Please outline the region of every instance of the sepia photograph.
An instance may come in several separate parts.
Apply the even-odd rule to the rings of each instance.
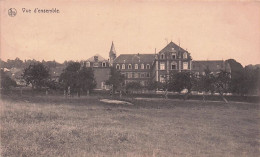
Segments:
[[[0,148],[0,156],[5,157],[165,157],[252,157],[260,156],[260,0],[254,0],[172,0],[12,0],[0,0]]]

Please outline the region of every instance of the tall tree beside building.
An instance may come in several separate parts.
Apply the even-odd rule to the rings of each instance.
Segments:
[[[41,63],[36,63],[38,64],[32,64],[25,68],[23,72],[22,77],[25,81],[27,85],[31,84],[33,89],[36,88],[40,88],[46,86],[46,84],[48,80],[50,77],[49,69]]]
[[[124,83],[125,77],[120,73],[121,72],[117,70],[113,67],[111,67],[110,72],[110,76],[108,80],[106,82],[107,85],[113,86],[113,92],[115,92],[117,90],[122,90],[123,85],[124,87]]]
[[[231,80],[231,76],[229,75],[232,75],[228,72],[221,70],[217,75],[216,77],[215,75],[215,82],[214,80],[215,89],[220,95],[223,100],[227,103],[228,101],[225,99],[224,94],[225,93],[229,92],[230,90]]]
[[[137,82],[133,81],[135,82],[130,82],[126,84],[126,89],[128,92],[139,91],[143,88],[141,84],[139,83],[141,82]]]
[[[190,93],[193,86],[194,78],[193,74],[190,72],[172,72],[169,77],[168,85],[168,89],[169,91],[173,91],[181,93],[181,92],[183,89],[187,89],[187,93],[185,94],[184,99],[187,99],[187,97]]]
[[[204,70],[205,75],[201,75],[200,78],[200,87],[202,90],[202,91],[206,92],[210,92],[212,95],[215,91],[215,87],[214,85],[215,81],[215,77],[213,73],[212,75],[212,73],[208,67]]]
[[[61,82],[65,90],[67,90],[69,86],[72,93],[73,93],[77,92],[80,97],[81,90],[82,91],[90,91],[94,88],[96,84],[95,82],[93,70],[91,68],[81,67],[81,64],[78,62],[70,62],[64,70],[62,74],[61,74],[59,78],[59,82]]]
[[[247,88],[243,86],[243,80],[245,79],[244,76],[244,71],[243,67],[240,63],[233,59],[229,59],[225,62],[228,62],[230,66],[231,70],[231,83],[230,88],[232,93],[235,93],[240,94],[244,93],[245,89],[243,88]]]
[[[243,95],[248,94],[258,94],[260,90],[260,69],[259,67],[247,66],[244,68],[244,72],[243,79],[241,85],[243,88],[242,93]]]
[[[81,89],[83,91],[88,93],[93,90],[96,86],[96,82],[94,76],[94,72],[92,68],[88,68],[84,66],[80,69],[79,74],[79,86]]]
[[[190,93],[192,86],[192,80],[191,73],[189,72],[173,72],[170,74],[168,87],[169,89],[167,90],[172,91],[178,92],[180,93],[183,89],[187,89]]]

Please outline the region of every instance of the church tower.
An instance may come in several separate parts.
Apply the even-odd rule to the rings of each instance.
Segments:
[[[109,54],[109,58],[110,66],[113,66],[113,63],[116,57],[116,53],[113,41],[112,42],[111,48]]]

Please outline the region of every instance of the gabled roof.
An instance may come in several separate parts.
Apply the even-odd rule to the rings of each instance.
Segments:
[[[155,59],[155,54],[122,54],[118,56],[114,61],[114,63],[152,63]]]
[[[162,49],[159,53],[172,51],[172,48],[174,48],[174,50],[179,51],[179,50],[182,51],[187,51],[185,50],[184,49],[180,47],[176,44],[171,41],[167,46]]]
[[[107,60],[103,58],[103,57],[98,54],[97,54],[93,56],[86,60],[90,62],[95,62],[95,56],[99,57],[98,58],[99,63],[100,62],[104,61],[108,61]]]

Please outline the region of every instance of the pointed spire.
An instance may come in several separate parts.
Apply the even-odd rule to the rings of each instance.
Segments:
[[[115,54],[116,54],[115,47],[113,41],[112,42],[111,48],[110,51],[109,55],[110,53],[110,55]]]
[[[111,48],[109,54],[110,62],[110,66],[112,66],[115,58],[116,58],[116,54],[115,47],[113,41],[112,42]]]

